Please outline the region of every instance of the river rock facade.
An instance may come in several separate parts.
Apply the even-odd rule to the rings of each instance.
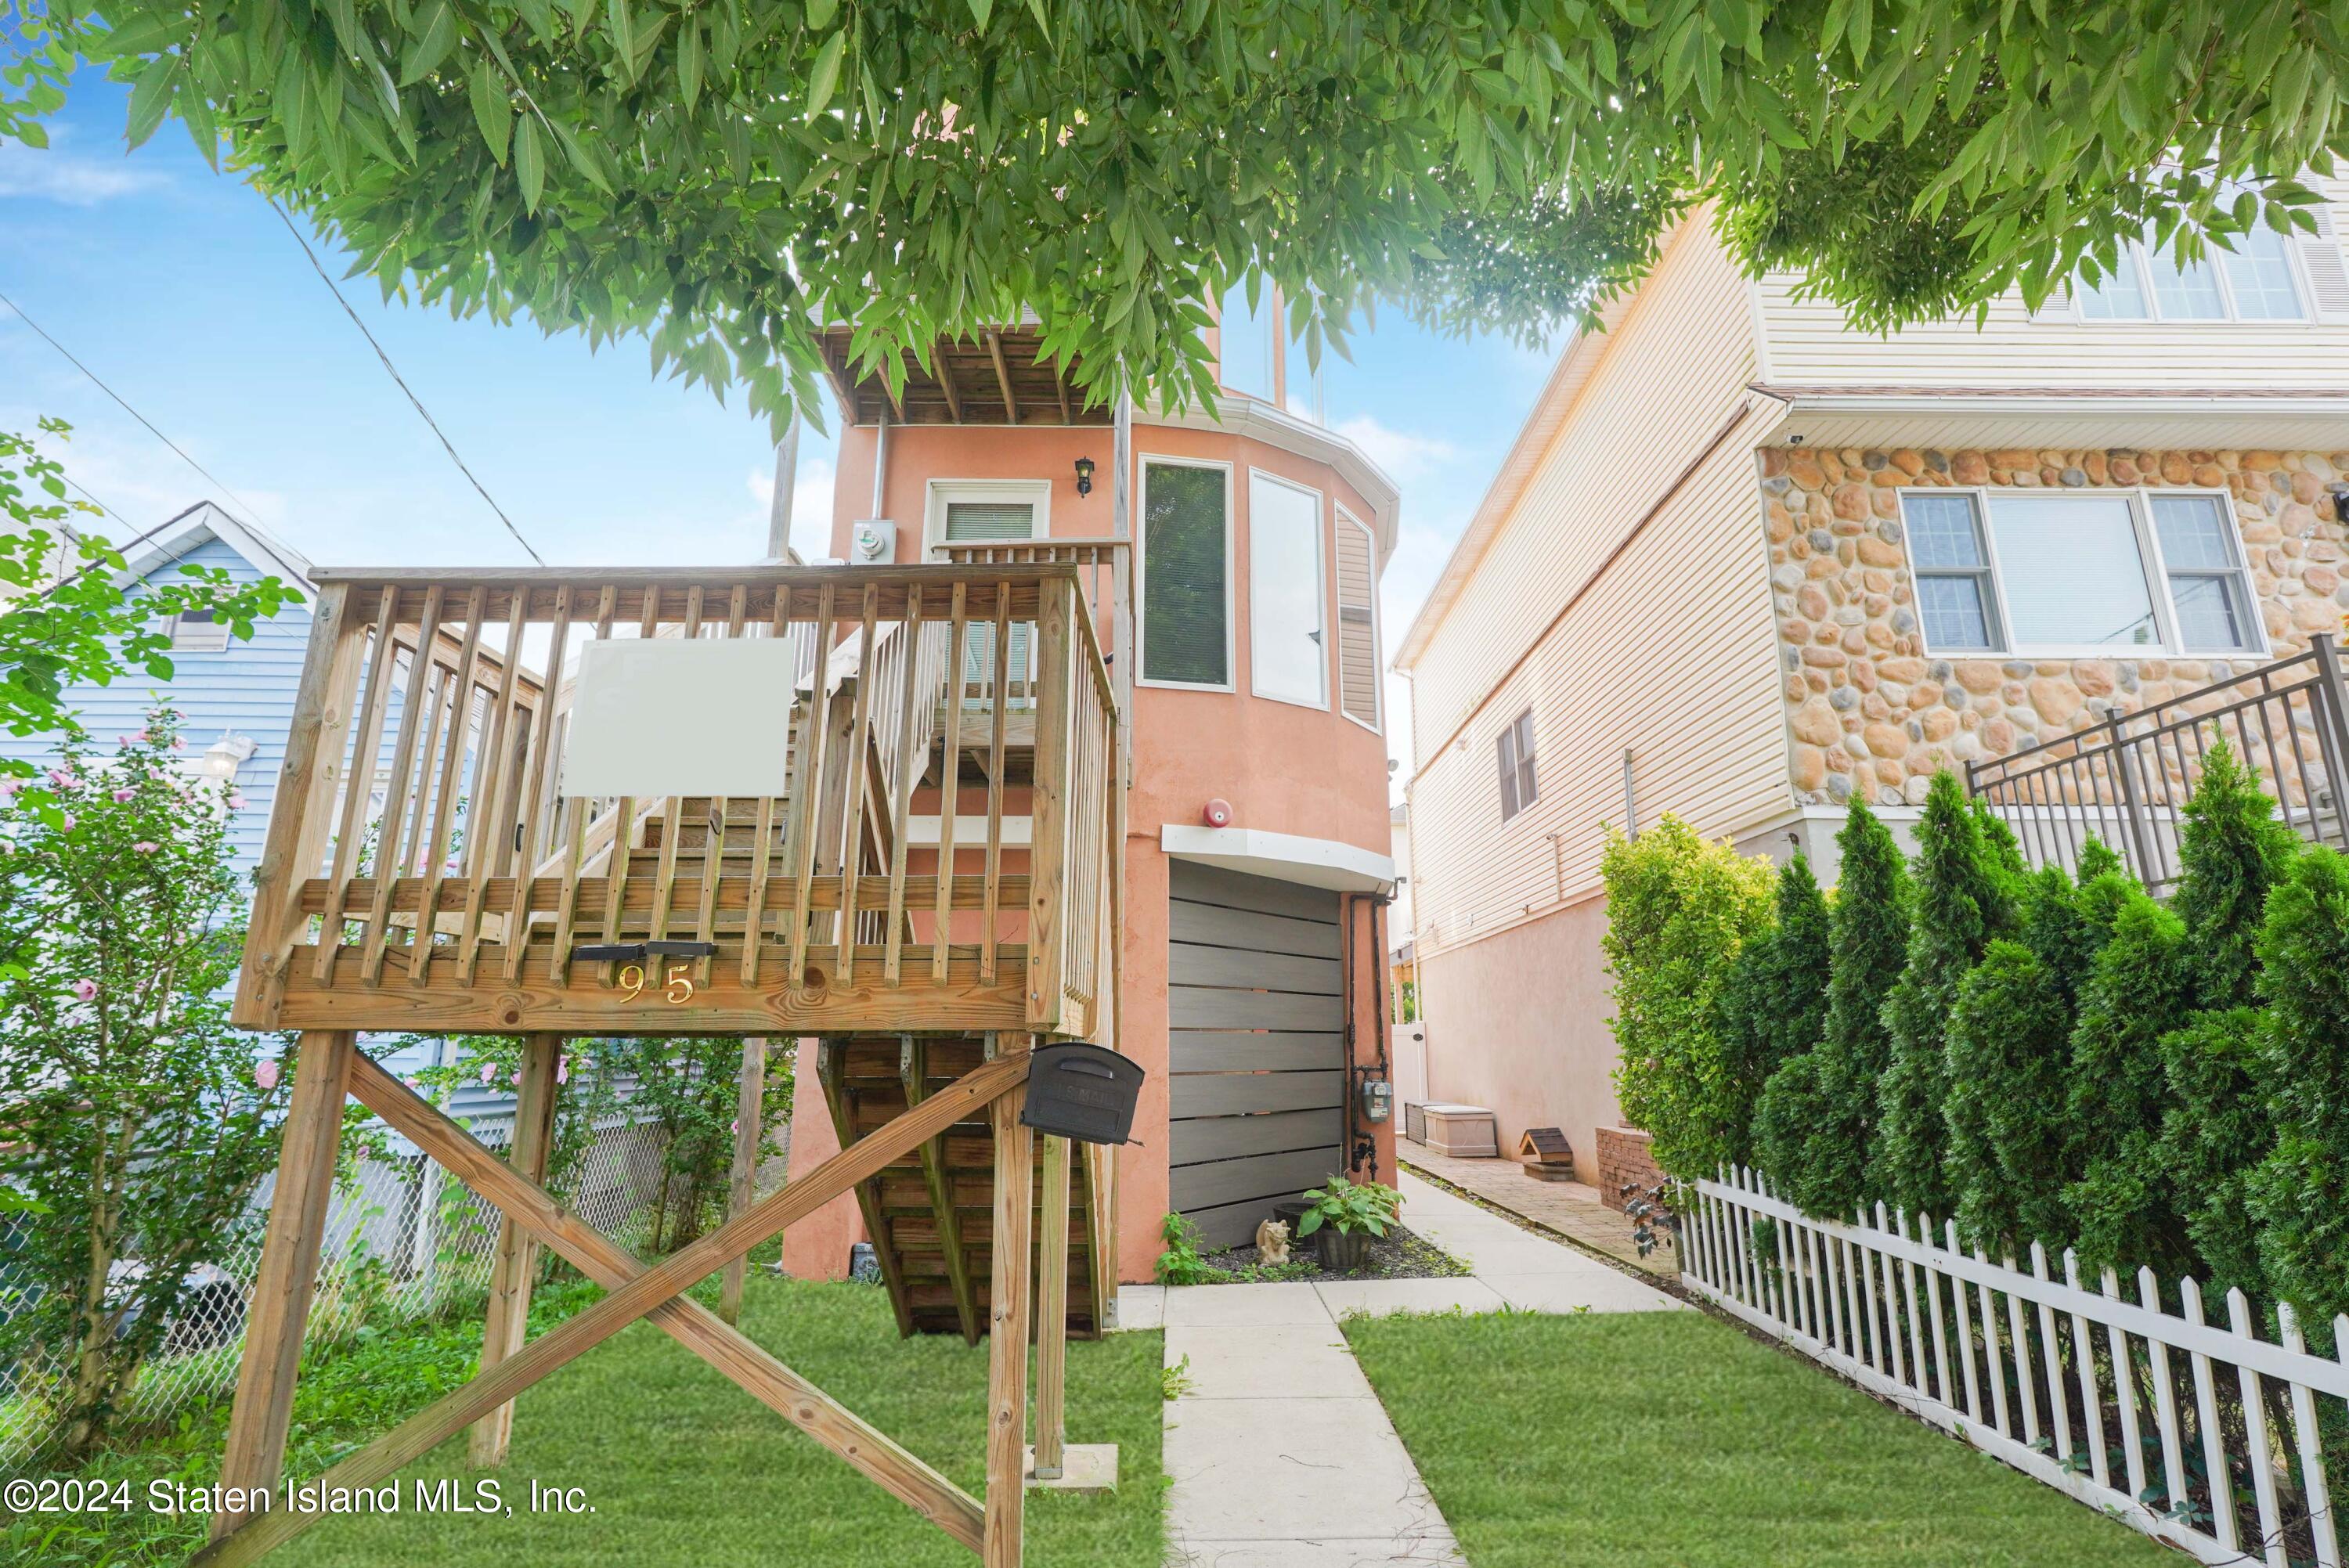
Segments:
[[[2349,597],[2344,580],[2344,531],[2325,485],[2349,475],[2349,454],[2289,450],[1769,449],[1761,452],[1761,476],[1794,796],[1801,803],[1844,803],[1855,795],[1886,805],[1920,803],[1934,771],[2023,749],[2229,676],[2247,665],[2306,652],[2310,633],[2340,630]],[[2008,488],[2189,487],[2230,493],[2271,651],[2240,658],[1931,656],[1919,624],[1899,501],[1899,490],[1952,486]]]

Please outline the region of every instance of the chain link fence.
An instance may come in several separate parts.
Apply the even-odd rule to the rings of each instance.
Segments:
[[[354,1178],[337,1186],[305,1336],[305,1349],[347,1337],[363,1323],[377,1327],[430,1318],[486,1299],[501,1222],[496,1209],[450,1173],[400,1140],[407,1152],[360,1161]],[[162,1351],[140,1373],[129,1414],[132,1423],[150,1421],[233,1387],[238,1372],[246,1308],[261,1258],[260,1231],[255,1227],[251,1241],[224,1264],[192,1277],[176,1309]],[[658,1130],[620,1116],[598,1125],[593,1143],[562,1197],[581,1216],[630,1251],[640,1251],[663,1170]],[[18,1469],[44,1444],[55,1425],[48,1394],[70,1370],[67,1346],[38,1350],[0,1369],[0,1473]],[[476,1124],[473,1132],[484,1143],[501,1150],[511,1139],[511,1119]],[[761,1169],[758,1186],[762,1193],[781,1183],[786,1161],[779,1155]],[[255,1209],[266,1210],[274,1188],[274,1174],[255,1192]]]

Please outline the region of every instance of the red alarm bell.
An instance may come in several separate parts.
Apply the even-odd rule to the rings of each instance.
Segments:
[[[1204,820],[1210,826],[1219,828],[1229,826],[1234,819],[1234,810],[1229,802],[1220,798],[1215,798],[1207,801],[1203,810]]]

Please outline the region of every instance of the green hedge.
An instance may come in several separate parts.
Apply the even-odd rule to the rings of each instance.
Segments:
[[[1635,842],[1616,840],[1606,861],[1625,1114],[1652,1134],[1658,1162],[1677,1177],[1710,1176],[1723,1161],[1750,1161],[1807,1212],[1841,1219],[1875,1202],[1945,1220],[1993,1253],[2075,1247],[2090,1266],[2194,1274],[2211,1286],[2291,1300],[2321,1323],[2349,1308],[2349,858],[2301,841],[2224,743],[2214,746],[2181,823],[2181,875],[2167,905],[2151,899],[2107,849],[2090,842],[2076,882],[2059,868],[2026,872],[2012,834],[1946,775],[1934,779],[1906,867],[1884,825],[1856,800],[1841,834],[1841,885],[1824,897],[1799,859],[1779,874],[1774,902],[1765,867],[1670,820]]]

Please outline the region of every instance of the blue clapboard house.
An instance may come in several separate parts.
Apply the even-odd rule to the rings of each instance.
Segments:
[[[133,673],[111,686],[70,686],[67,696],[101,753],[119,736],[143,727],[147,712],[160,701],[181,711],[190,766],[234,784],[246,803],[230,825],[235,871],[246,880],[259,862],[281,772],[316,597],[307,560],[283,542],[207,502],[190,507],[125,554],[128,579],[165,584],[178,580],[183,564],[222,568],[241,583],[274,576],[300,590],[305,603],[288,605],[243,642],[207,618],[191,618],[171,627],[174,676],[167,683]],[[0,736],[0,755],[47,766],[58,758],[54,738]],[[462,1118],[492,1119],[511,1112],[510,1098],[478,1089],[460,1095],[450,1111]],[[455,1041],[409,1047],[382,1059],[396,1071],[408,1072],[456,1050]],[[255,1037],[256,1056],[274,1054],[274,1037]]]

